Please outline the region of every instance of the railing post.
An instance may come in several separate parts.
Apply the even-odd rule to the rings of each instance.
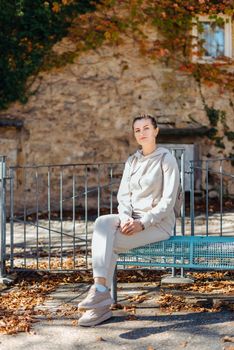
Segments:
[[[13,282],[14,281],[10,278],[6,276],[6,156],[0,156],[0,282],[4,284],[9,284]]]
[[[194,169],[195,169],[194,165],[192,161],[190,161],[190,211],[191,229],[191,236],[194,236],[195,227],[194,226],[195,215],[194,212]]]
[[[13,270],[14,266],[14,169],[12,168],[10,168],[10,262],[11,270]]]
[[[6,246],[6,202],[5,204],[6,198],[6,193],[5,195],[6,190],[5,185],[6,187],[6,157],[4,156],[0,156],[0,280],[2,281],[5,276],[6,272],[5,266]]]
[[[181,235],[184,236],[185,232],[185,176],[185,149],[183,148],[182,150],[180,168],[180,173],[181,185],[183,192],[183,202],[181,210]],[[194,281],[192,278],[184,276],[184,268],[180,268],[180,275],[176,275],[176,268],[172,266],[172,271],[171,276],[167,275],[161,279],[161,284],[187,284],[194,283]],[[175,264],[176,254],[176,247],[174,243],[174,262]],[[176,149],[172,149],[172,153],[176,158]],[[174,227],[174,236],[176,236],[176,231]]]

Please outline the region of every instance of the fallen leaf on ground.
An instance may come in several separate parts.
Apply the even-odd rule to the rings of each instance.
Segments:
[[[234,344],[234,337],[226,336],[222,338],[222,341],[225,342],[233,342]]]
[[[127,316],[126,319],[126,320],[130,321],[137,320],[137,316],[133,314],[131,314]]]
[[[187,343],[189,342],[185,341],[181,343],[181,347],[184,348],[189,344]]]
[[[125,305],[123,309],[125,312],[130,312],[134,314],[136,313],[136,306],[134,305]]]
[[[100,337],[96,337],[96,341],[106,341],[104,338]]]
[[[128,301],[131,302],[141,303],[144,302],[144,301],[149,299],[149,296],[148,296],[143,293],[143,294],[138,295],[131,297],[128,298]]]
[[[116,303],[118,304],[113,304],[110,309],[113,310],[123,309],[124,308],[122,304]]]

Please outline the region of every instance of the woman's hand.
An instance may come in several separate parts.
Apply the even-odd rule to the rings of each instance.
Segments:
[[[132,235],[143,230],[144,228],[142,224],[139,220],[130,219],[129,221],[125,223],[120,225],[122,235],[123,234],[128,235]]]

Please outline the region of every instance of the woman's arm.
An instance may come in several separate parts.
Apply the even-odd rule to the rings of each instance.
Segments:
[[[128,220],[132,218],[132,210],[130,194],[129,186],[130,176],[130,172],[132,160],[132,157],[129,157],[125,165],[120,185],[117,196],[118,203],[119,203],[118,207],[118,211],[121,223],[122,224],[126,223]]]
[[[158,204],[144,215],[140,220],[144,226],[146,228],[152,225],[156,225],[165,218],[166,218],[169,213],[174,206],[176,200],[177,192],[179,184],[179,172],[177,162],[174,156],[169,153],[167,153],[164,158],[162,162],[163,176],[163,189],[162,196]]]

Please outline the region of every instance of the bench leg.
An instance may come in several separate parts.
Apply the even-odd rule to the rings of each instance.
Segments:
[[[180,275],[176,275],[175,272],[175,267],[174,269],[173,267],[171,276],[166,276],[161,279],[161,284],[190,284],[194,283],[194,281],[193,279],[189,277],[185,277],[184,274],[184,269],[181,269],[181,271]]]
[[[114,272],[113,277],[111,288],[111,295],[114,301],[114,303],[117,303],[117,267],[116,267]]]

